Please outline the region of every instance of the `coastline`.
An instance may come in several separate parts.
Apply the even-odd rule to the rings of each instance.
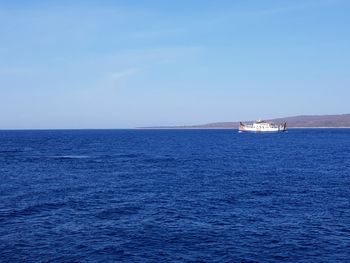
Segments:
[[[165,128],[159,127],[142,127],[138,128],[139,127],[133,129],[142,130],[238,130],[238,128],[234,127],[187,127],[173,127],[175,128],[167,127],[163,127]],[[350,127],[287,127],[287,130],[292,129],[350,129]]]

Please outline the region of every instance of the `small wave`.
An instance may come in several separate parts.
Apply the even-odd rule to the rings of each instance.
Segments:
[[[28,206],[22,209],[17,210],[9,211],[2,213],[0,219],[4,220],[23,216],[31,216],[31,215],[43,212],[62,208],[66,204],[64,203],[41,203],[43,204],[38,204],[30,206]]]
[[[253,195],[258,196],[263,196],[261,197],[269,196],[273,195],[274,192],[270,190],[255,190],[251,192]]]
[[[61,159],[83,159],[90,158],[90,156],[86,155],[59,155],[55,156],[48,156],[48,158]]]
[[[141,209],[140,207],[132,206],[131,207],[127,207],[113,208],[101,211],[102,212],[97,213],[97,215],[96,216],[101,219],[117,219],[121,216],[136,214],[137,214],[140,209]]]
[[[152,158],[147,158],[143,160],[144,162],[149,163],[159,163],[174,162],[176,161],[176,159],[171,157],[156,157]]]
[[[0,153],[5,153],[3,154],[12,153],[18,153],[23,152],[23,151],[19,149],[14,149],[16,150],[0,150]]]
[[[125,254],[125,251],[116,246],[108,245],[110,246],[106,246],[98,249],[95,251],[99,254],[116,255],[116,256],[121,255],[121,256]]]
[[[143,156],[143,154],[136,154],[132,153],[130,154],[120,154],[114,155],[114,157],[121,158],[138,158]]]

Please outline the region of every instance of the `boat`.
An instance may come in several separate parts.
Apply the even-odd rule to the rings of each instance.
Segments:
[[[275,123],[259,120],[257,121],[256,121],[252,124],[245,124],[241,122],[240,123],[239,128],[239,132],[275,132],[286,131],[287,129],[287,123],[281,124],[273,124]]]

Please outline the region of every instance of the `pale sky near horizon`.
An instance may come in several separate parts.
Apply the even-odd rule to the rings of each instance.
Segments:
[[[43,128],[127,128],[144,126],[200,124],[223,121],[233,121],[280,117],[307,114],[333,114],[350,113],[350,0],[317,0],[261,1],[257,0],[217,1],[6,1],[0,1],[0,129]]]

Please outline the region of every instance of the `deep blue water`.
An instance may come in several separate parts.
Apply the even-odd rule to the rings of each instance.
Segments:
[[[228,130],[108,130],[64,131],[0,131],[0,262],[229,262],[350,262],[350,129],[305,129],[273,134],[242,134]]]

